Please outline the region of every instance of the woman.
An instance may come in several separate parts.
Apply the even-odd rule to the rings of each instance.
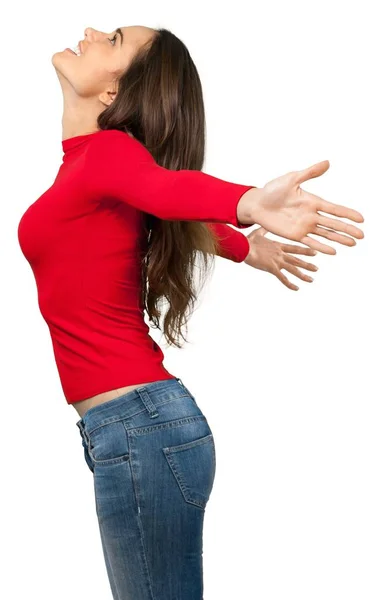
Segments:
[[[169,31],[138,26],[118,28],[111,35],[88,28],[76,54],[69,49],[54,54],[52,60],[63,91],[63,160],[52,186],[28,208],[19,222],[19,243],[35,274],[40,310],[49,327],[58,371],[67,403],[75,406],[86,462],[94,477],[96,508],[105,561],[113,597],[118,600],[198,600],[203,597],[202,538],[204,513],[214,482],[216,464],[214,438],[208,422],[187,387],[163,366],[164,354],[150,336],[144,320],[144,309],[155,326],[160,327],[159,301],[165,297],[169,305],[162,328],[169,343],[180,347],[179,338],[196,297],[193,287],[194,260],[199,252],[205,267],[215,254],[271,272],[291,289],[298,289],[279,270],[283,268],[307,282],[312,280],[298,268],[314,271],[316,267],[291,255],[298,254],[312,256],[318,251],[333,255],[335,249],[308,236],[309,232],[350,247],[364,235],[359,228],[316,211],[363,222],[360,212],[325,201],[300,189],[300,183],[324,173],[329,167],[328,161],[277,178],[260,188],[227,182],[203,173],[205,120],[201,84],[195,67],[185,45]],[[276,243],[263,237],[267,231],[304,244],[308,247]],[[256,223],[263,226],[246,237],[225,223],[242,229]]]

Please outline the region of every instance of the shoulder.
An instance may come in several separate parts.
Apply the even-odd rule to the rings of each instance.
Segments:
[[[110,155],[113,159],[118,156],[119,157],[147,160],[153,160],[152,156],[145,146],[138,140],[128,133],[117,129],[108,129],[106,130],[101,130],[95,133],[89,143],[89,152],[92,156],[97,154],[102,155]]]

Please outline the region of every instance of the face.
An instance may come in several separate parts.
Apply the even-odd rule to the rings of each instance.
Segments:
[[[72,94],[85,98],[98,98],[102,103],[109,105],[113,100],[116,94],[117,88],[116,80],[127,68],[136,52],[145,44],[152,40],[156,33],[154,29],[141,26],[131,26],[119,28],[110,33],[102,32],[89,27],[85,31],[85,36],[80,45],[82,54],[78,56],[67,50],[55,53],[52,58],[52,63],[56,71],[63,89],[63,93]],[[74,48],[76,43],[72,42]]]

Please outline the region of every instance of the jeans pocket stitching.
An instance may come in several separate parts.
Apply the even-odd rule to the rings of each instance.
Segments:
[[[206,443],[210,441],[213,441],[213,434],[211,433],[206,436],[197,439],[192,441],[181,444],[176,446],[172,446],[163,448],[164,452],[169,453],[167,454],[179,452],[185,450],[195,447],[201,444]]]
[[[205,443],[210,443],[212,450],[212,456],[214,467],[214,474],[216,466],[215,455],[215,450],[213,434],[212,433],[208,435],[186,443],[175,446],[166,447],[162,448],[164,455],[175,478],[185,501],[190,504],[197,506],[204,510],[208,501],[209,495],[212,489],[214,477],[213,476],[212,484],[209,490],[208,498],[204,501],[199,500],[192,497],[191,491],[189,486],[181,474],[179,465],[175,462],[174,457],[181,451],[187,450],[201,445]]]
[[[94,456],[90,447],[88,447],[88,453],[94,465],[102,466],[126,462],[130,459],[130,453],[125,454],[119,457],[114,458],[102,459],[98,459],[94,458]]]
[[[130,451],[127,452],[119,456],[102,459],[94,457],[94,449],[93,445],[92,440],[88,433],[88,440],[87,447],[89,456],[91,460],[94,465],[101,466],[112,465],[129,461],[130,457]],[[101,426],[97,427],[95,431],[102,429],[103,425],[102,423]],[[106,427],[114,423],[108,423],[104,426]],[[125,434],[127,437],[127,430],[124,426]],[[113,422],[116,423],[123,420],[118,420]],[[92,430],[91,434],[94,432]]]

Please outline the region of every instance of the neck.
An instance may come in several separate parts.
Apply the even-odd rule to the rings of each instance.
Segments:
[[[72,92],[63,94],[62,138],[64,140],[76,136],[92,133],[98,131],[97,118],[103,108],[98,99],[86,98],[81,98]]]

